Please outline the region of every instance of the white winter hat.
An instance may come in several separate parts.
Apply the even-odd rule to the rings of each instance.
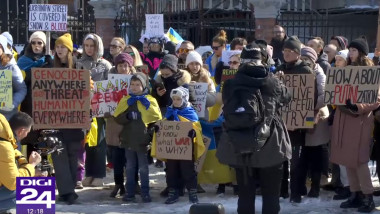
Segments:
[[[13,37],[12,36],[9,32],[5,31],[7,32],[3,32],[1,35],[5,36],[7,39],[7,43],[11,46],[13,46]]]
[[[0,36],[0,45],[1,45],[3,49],[5,54],[13,56],[12,52],[8,49],[7,44],[8,44],[7,42],[7,38],[5,36],[1,35]]]
[[[187,56],[185,66],[186,64],[186,68],[191,62],[198,62],[202,67],[203,65],[203,63],[201,55],[197,52],[195,51],[191,51]]]
[[[31,43],[33,39],[39,39],[43,41],[46,46],[46,34],[44,32],[40,31],[37,31],[35,32],[31,35],[29,39],[29,43]]]
[[[335,57],[336,59],[336,57],[340,57],[347,61],[348,53],[349,52],[346,48],[346,50],[342,50],[337,53]]]

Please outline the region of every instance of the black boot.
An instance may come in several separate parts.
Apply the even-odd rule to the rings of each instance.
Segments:
[[[302,199],[301,195],[297,194],[292,194],[290,197],[290,202],[293,203],[301,203]]]
[[[124,185],[121,185],[120,192],[119,191],[120,196],[121,196],[125,195],[126,191],[126,189]]]
[[[367,194],[365,195],[364,196],[362,206],[358,208],[358,212],[365,213],[369,213],[373,211],[375,207],[375,205],[373,199],[373,195],[371,194]]]
[[[223,196],[225,193],[225,186],[227,185],[223,184],[219,184],[217,188],[216,194],[220,196]]]
[[[169,188],[168,194],[169,196],[165,202],[165,204],[172,204],[178,201],[179,197],[178,190],[173,188]]]
[[[189,201],[194,204],[199,202],[198,200],[197,193],[197,189],[190,189],[189,192]]]
[[[341,203],[340,208],[358,208],[362,206],[363,204],[362,194],[359,190],[358,192],[355,192],[351,193],[351,195],[348,199],[347,201]]]
[[[319,196],[319,186],[318,188],[314,187],[312,187],[307,195],[307,197],[312,198],[318,198]]]
[[[167,186],[165,189],[160,192],[160,196],[163,197],[168,197],[169,195],[169,189]]]
[[[344,200],[349,198],[351,194],[349,187],[345,187],[337,191],[337,194],[333,196],[333,200]]]
[[[115,198],[117,194],[119,191],[120,190],[124,188],[124,186],[120,184],[115,184],[114,188],[110,194],[110,197]]]

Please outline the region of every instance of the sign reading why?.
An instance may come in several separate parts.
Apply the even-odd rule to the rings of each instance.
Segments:
[[[67,15],[68,9],[67,5],[49,4],[29,4],[29,31],[62,31],[67,32]]]

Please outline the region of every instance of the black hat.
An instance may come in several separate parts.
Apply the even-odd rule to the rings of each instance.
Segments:
[[[174,55],[170,54],[166,54],[163,59],[160,65],[160,69],[167,68],[169,68],[172,72],[176,73],[178,68],[177,66],[178,64],[178,58]]]
[[[298,53],[299,54],[300,54],[301,48],[301,44],[302,44],[300,40],[299,40],[297,36],[290,36],[290,38],[289,36],[287,40],[286,38],[283,48],[284,49],[286,48],[292,50]]]
[[[262,49],[254,42],[249,45],[248,45],[242,50],[240,58],[243,59],[253,59],[260,60],[262,59],[261,54]]]
[[[366,55],[368,55],[369,51],[369,47],[365,36],[361,36],[363,37],[360,37],[352,41],[351,42],[348,47],[349,48],[355,48],[359,51],[365,54]]]
[[[267,45],[268,45],[266,41],[264,40],[256,40],[255,43],[260,47],[261,51],[261,52],[263,59],[268,59]]]

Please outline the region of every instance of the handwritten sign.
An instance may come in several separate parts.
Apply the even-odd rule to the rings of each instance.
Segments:
[[[140,66],[135,66],[135,68],[137,72],[141,72],[147,75],[149,74],[149,69],[147,65],[142,65]]]
[[[241,54],[242,51],[238,50],[224,50],[222,53],[222,59],[221,59],[224,65],[225,66],[229,66],[228,62],[230,61],[231,56],[239,54]]]
[[[67,32],[67,13],[68,9],[67,5],[49,4],[29,4],[29,31],[62,31]]]
[[[0,70],[0,109],[5,107],[6,108],[13,108],[13,97],[12,78],[12,71],[10,70]]]
[[[191,102],[199,117],[205,117],[206,101],[208,89],[208,83],[190,83],[189,86],[190,97],[193,99]]]
[[[314,124],[314,98],[315,78],[315,74],[288,74],[280,76],[280,80],[285,84],[292,96],[291,102],[282,108],[283,119],[289,131],[290,130],[305,128],[313,128]]]
[[[193,142],[188,136],[189,131],[193,128],[191,122],[164,121],[161,121],[156,124],[159,126],[159,130],[156,134],[156,154],[157,158],[165,159],[184,160],[192,160],[193,155],[192,152]]]
[[[224,84],[226,80],[234,78],[234,77],[236,74],[238,70],[236,69],[223,69],[222,73],[221,82],[221,90],[219,91],[222,91],[223,87]]]
[[[203,136],[203,140],[205,147],[205,151],[201,157],[197,160],[196,160],[194,164],[195,170],[195,171],[199,173],[202,169],[206,156],[207,152],[211,142],[211,139],[207,137]]]
[[[358,103],[369,104],[377,102],[378,92],[379,94],[380,76],[380,67],[362,66],[347,66],[349,67],[339,68],[333,67],[328,70],[326,76],[326,81],[324,102],[325,104],[342,105],[346,105],[346,100],[350,99],[352,103]]]
[[[128,95],[128,89],[129,81],[132,75],[119,74],[109,74],[108,80],[99,81],[95,82],[94,87],[94,92],[93,96],[91,100],[91,107],[93,115],[97,117],[103,117],[104,113],[108,112],[113,115],[118,103],[124,96]]]
[[[50,129],[83,128],[88,128],[90,124],[90,74],[88,70],[84,70],[61,68],[32,68],[32,76],[31,80],[32,90],[32,115],[34,122],[33,129]]]
[[[151,37],[160,37],[164,35],[164,21],[163,14],[146,14],[146,34],[147,34]]]

